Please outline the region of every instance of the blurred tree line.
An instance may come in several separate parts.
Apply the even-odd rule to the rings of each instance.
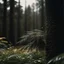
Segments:
[[[40,20],[41,22],[40,15],[41,15],[39,11],[40,10],[37,11],[36,9],[39,9],[35,6],[37,6],[34,2],[31,7],[30,5],[26,6],[25,11],[23,11],[22,6],[21,4],[20,6],[20,0],[18,2],[14,0],[2,0],[3,2],[2,4],[0,1],[0,37],[7,37],[5,38],[9,41],[7,42],[11,42],[14,46],[18,40],[21,36],[25,34],[29,31],[33,31],[35,29],[41,29],[41,24]]]

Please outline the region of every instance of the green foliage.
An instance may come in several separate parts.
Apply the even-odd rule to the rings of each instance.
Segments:
[[[43,0],[37,0],[36,6],[40,9],[42,8],[42,6]]]
[[[9,48],[12,44],[10,42],[9,43],[5,37],[3,39],[1,36],[0,41],[0,49],[5,49]]]
[[[34,52],[36,53],[23,54],[11,54],[13,55],[7,54],[2,54],[0,57],[0,64],[45,64],[45,54],[43,53],[36,52],[38,53]]]
[[[64,54],[61,54],[57,56],[50,60],[47,64],[64,64]]]
[[[20,39],[17,43],[17,45],[20,45],[24,51],[25,48],[26,49],[31,50],[35,49],[40,51],[43,50],[44,50],[45,46],[44,39],[44,35],[43,31],[39,30],[33,30],[35,31],[31,31],[27,33],[27,35],[22,36]]]
[[[0,43],[0,49],[6,49],[7,47],[4,43]]]

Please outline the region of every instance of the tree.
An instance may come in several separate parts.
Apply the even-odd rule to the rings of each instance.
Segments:
[[[2,33],[3,29],[2,31],[3,24],[2,26],[3,14],[3,5],[4,4],[0,3],[0,36],[2,36]]]
[[[41,29],[44,30],[45,30],[45,16],[44,7],[45,9],[44,4],[44,0],[37,0],[36,6],[38,7],[41,19]]]
[[[9,39],[13,43],[14,46],[19,38],[19,37],[21,37],[22,33],[21,33],[21,22],[22,20],[21,19],[22,19],[22,6],[20,5],[20,0],[19,1],[18,3],[15,0],[14,1],[10,0],[10,23],[9,24],[10,24],[10,30],[9,30]],[[12,3],[13,2],[13,3]],[[17,4],[18,4],[18,5]],[[12,31],[12,32],[11,31]]]
[[[27,31],[30,31],[32,29],[31,26],[31,15],[32,11],[31,13],[31,8],[29,4],[27,8],[26,7],[27,13]]]
[[[26,4],[27,4],[26,0],[25,1],[25,23],[24,23],[25,35],[27,32],[27,15]]]
[[[28,7],[25,8],[25,14],[24,12],[25,22],[24,26],[25,28],[25,32],[28,33],[26,32],[31,30],[31,8],[29,4]]]
[[[63,22],[63,14],[62,10],[63,12],[63,7],[62,0],[46,0],[46,11],[47,15],[46,13],[47,17],[47,30],[46,43],[46,51],[47,61],[48,61],[54,57],[62,53],[64,53],[64,49],[63,51],[64,47],[64,43],[62,42],[64,42],[63,37],[63,31],[62,33],[63,29],[62,28],[64,27],[61,26]],[[62,30],[61,31],[61,29],[62,29]]]
[[[21,23],[22,19],[21,21],[22,17],[22,11],[23,13],[22,6],[20,4],[20,0],[19,1],[17,8],[16,6],[18,15],[17,27],[17,32],[18,40],[22,35],[21,30],[21,26],[22,24]]]
[[[3,16],[3,36],[6,37],[6,29],[7,17],[7,0],[3,0],[4,4]]]
[[[9,39],[14,46],[16,41],[15,40],[15,39],[14,26],[14,0],[10,0],[10,26],[9,35]]]
[[[35,7],[35,3],[33,3],[32,6],[32,17],[33,27],[33,31],[35,28],[35,11],[34,13]]]

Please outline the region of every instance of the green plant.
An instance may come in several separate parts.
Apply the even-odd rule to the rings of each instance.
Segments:
[[[27,54],[20,53],[22,54],[2,54],[0,57],[0,64],[45,64],[45,53],[44,52],[42,53],[39,52],[35,53],[37,52],[32,53],[34,52]]]
[[[5,49],[10,47],[11,46],[13,45],[9,42],[8,41],[5,37],[0,37],[0,48],[4,48]]]
[[[45,41],[44,36],[44,32],[40,30],[33,30],[35,31],[31,31],[27,32],[27,35],[22,36],[18,42],[17,41],[17,45],[20,45],[22,48],[22,50],[28,49],[29,50],[34,50],[32,49],[40,50],[38,51],[44,50],[45,46],[45,42],[43,41]]]
[[[50,60],[47,64],[64,64],[64,53],[62,54],[61,54],[57,56]]]

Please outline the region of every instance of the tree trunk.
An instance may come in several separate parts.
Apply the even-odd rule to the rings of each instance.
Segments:
[[[27,32],[27,15],[26,4],[27,4],[26,0],[25,1],[25,23],[24,23],[25,35]]]
[[[62,0],[46,0],[46,6],[47,20],[47,32],[46,45],[46,49],[47,61],[48,61],[57,55],[63,53],[64,51],[64,45],[63,34],[61,29],[64,27],[60,26],[63,24],[61,24],[63,21],[63,7],[62,9],[63,5]]]
[[[41,6],[42,6],[40,10],[41,18],[41,28],[44,32],[45,28],[45,23],[44,25],[45,21],[45,15],[44,6],[44,2],[45,1],[41,0]]]
[[[18,24],[17,29],[18,29],[17,32],[18,40],[21,36],[21,23],[20,25],[21,21],[21,15],[20,11],[21,13],[20,6],[20,0],[19,0],[18,7],[19,5],[18,10],[18,20],[17,24],[18,22],[17,26]]]
[[[15,30],[14,23],[14,0],[10,0],[10,26],[9,35],[9,39],[14,46],[15,44],[15,32],[14,28]]]
[[[6,37],[6,31],[7,27],[6,29],[7,21],[7,0],[4,0],[4,3],[3,7],[4,5],[3,16],[3,32],[2,36]]]

